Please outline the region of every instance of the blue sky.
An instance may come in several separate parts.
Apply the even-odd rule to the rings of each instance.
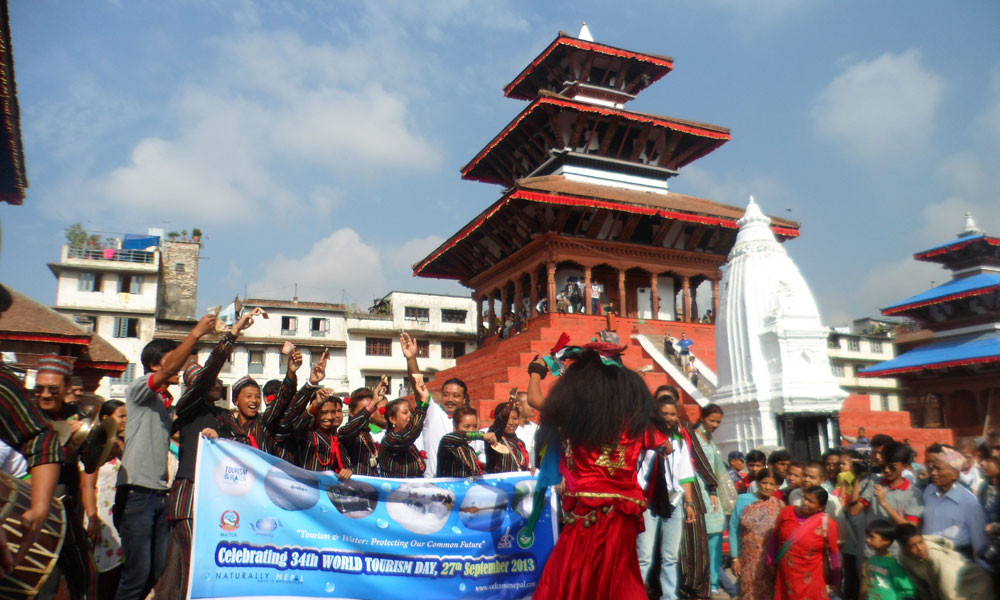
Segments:
[[[462,0],[378,2],[142,0],[98,2],[14,1],[10,9],[30,189],[24,207],[0,206],[4,237],[0,280],[48,304],[55,301],[55,281],[44,263],[57,260],[65,229],[75,221],[104,235],[145,231],[147,226],[205,231],[198,306],[218,304],[247,288],[253,297],[291,298],[295,282],[302,298],[368,305],[373,297],[393,288],[465,293],[457,284],[411,278],[410,266],[499,196],[500,187],[460,180],[458,170],[525,105],[503,97],[501,89],[562,30],[575,34],[586,20],[598,42],[675,57],[675,69],[628,106],[636,110],[730,126],[734,140],[680,172],[671,189],[742,207],[751,193],[765,211],[800,220],[803,235],[786,246],[804,273],[829,324],[865,315],[948,278],[944,270],[912,261],[911,253],[953,238],[969,209],[983,228],[1000,235],[1000,5],[996,2],[733,0],[634,2],[478,2]]]

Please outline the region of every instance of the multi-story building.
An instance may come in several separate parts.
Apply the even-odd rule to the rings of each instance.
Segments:
[[[163,240],[158,231],[151,230],[149,235],[128,235],[105,244],[69,244],[62,246],[59,262],[48,264],[57,279],[57,292],[55,310],[70,317],[77,325],[106,339],[129,360],[129,365],[119,378],[105,378],[96,392],[105,397],[123,397],[126,385],[142,372],[140,357],[142,348],[155,336],[158,318],[194,320],[200,242],[185,240]]]
[[[401,331],[405,331],[416,339],[421,369],[426,373],[432,373],[455,366],[457,358],[475,349],[477,319],[475,302],[467,297],[393,291],[385,296],[368,313],[352,313],[347,315],[347,353],[348,375],[351,388],[373,387],[382,375],[390,376],[391,397],[404,393],[407,387],[405,362],[398,337]]]
[[[293,300],[247,299],[243,301],[244,311],[260,306],[269,317],[256,319],[253,326],[245,331],[236,344],[230,360],[222,369],[220,377],[227,392],[236,381],[247,374],[263,385],[267,380],[282,379],[287,369],[287,356],[281,352],[285,342],[292,342],[303,355],[303,364],[297,373],[299,385],[307,381],[312,365],[319,360],[325,350],[331,352],[322,386],[332,388],[341,394],[349,392],[346,355],[347,341],[345,311],[344,305]],[[210,336],[203,340],[198,352],[200,362],[204,363],[217,338]]]
[[[892,359],[896,354],[893,333],[896,323],[865,318],[856,320],[848,327],[831,327],[828,339],[828,354],[832,370],[838,385],[851,394],[869,395],[872,411],[900,411],[900,388],[897,380],[890,377],[860,378],[857,373],[871,366]]]

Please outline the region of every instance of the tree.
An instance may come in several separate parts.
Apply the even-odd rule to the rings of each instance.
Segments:
[[[86,243],[89,236],[80,223],[78,223],[71,226],[65,233],[66,238],[70,246],[77,247],[83,247]]]

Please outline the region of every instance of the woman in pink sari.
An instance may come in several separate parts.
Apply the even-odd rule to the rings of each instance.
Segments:
[[[774,600],[827,600],[829,596],[828,585],[835,589],[839,588],[841,568],[838,546],[837,523],[823,512],[828,498],[826,491],[816,485],[805,490],[801,507],[788,506],[779,514],[774,537],[769,549],[769,557],[777,572]],[[829,555],[830,579],[828,583],[825,573],[827,564],[824,558]]]

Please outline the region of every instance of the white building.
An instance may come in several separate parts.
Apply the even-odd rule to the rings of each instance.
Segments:
[[[140,357],[142,348],[153,338],[159,293],[160,249],[144,250],[122,250],[114,248],[92,248],[63,245],[58,263],[49,263],[49,268],[57,278],[57,293],[55,310],[68,316],[78,325],[103,337],[130,360],[130,365],[119,379],[104,378],[96,393],[105,397],[123,397],[125,385],[142,372]]]
[[[457,358],[476,348],[476,302],[467,297],[393,291],[376,304],[376,310],[368,313],[352,313],[347,316],[347,353],[348,375],[351,388],[373,387],[382,375],[390,376],[390,397],[398,396],[406,386],[406,366],[399,342],[400,331],[406,331],[417,341],[420,366],[424,372],[435,372],[455,366]]]
[[[339,394],[350,393],[347,376],[345,310],[344,305],[294,300],[247,299],[243,301],[245,311],[260,306],[269,317],[255,319],[254,324],[241,335],[228,362],[223,368],[219,376],[228,392],[236,381],[248,374],[262,386],[270,379],[282,380],[287,369],[287,356],[280,351],[286,342],[292,342],[303,355],[303,364],[297,373],[299,386],[308,380],[312,364],[319,360],[325,350],[331,352],[322,386],[333,388]],[[206,361],[218,338],[208,335],[198,349],[198,357],[201,364]]]
[[[900,387],[897,380],[893,378],[858,377],[857,373],[863,369],[895,357],[896,351],[892,335],[895,324],[890,322],[870,319],[859,319],[854,321],[850,327],[836,327],[830,329],[827,352],[830,360],[832,371],[838,385],[850,394],[864,394],[869,396],[871,411],[900,411]]]

